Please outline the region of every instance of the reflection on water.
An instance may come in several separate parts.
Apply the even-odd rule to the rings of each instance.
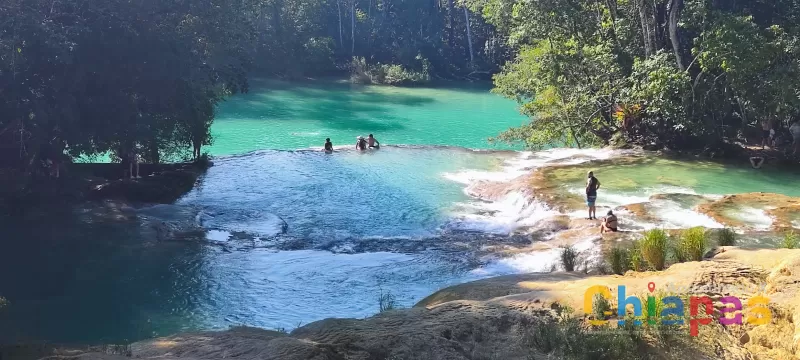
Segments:
[[[0,339],[2,343],[51,341],[66,342],[116,342],[178,331],[194,327],[195,319],[190,307],[203,290],[198,281],[198,263],[202,261],[203,246],[166,246],[152,244],[138,236],[140,229],[136,224],[87,224],[77,217],[59,213],[28,223],[17,221],[13,224],[4,224],[4,247],[0,255],[0,292],[11,302],[0,314]]]

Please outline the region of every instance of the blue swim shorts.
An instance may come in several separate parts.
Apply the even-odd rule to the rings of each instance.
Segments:
[[[587,194],[587,205],[591,207],[591,206],[595,206],[595,204],[597,196],[588,196]]]

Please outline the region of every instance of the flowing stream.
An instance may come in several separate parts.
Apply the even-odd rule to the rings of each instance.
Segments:
[[[533,230],[543,220],[558,214],[581,219],[583,211],[560,213],[513,186],[491,201],[478,199],[480,184],[514,184],[536,169],[556,164],[578,164],[629,156],[620,151],[559,149],[531,153],[496,148],[484,139],[523,121],[510,102],[475,88],[407,89],[352,87],[335,83],[293,85],[281,82],[271,90],[259,88],[222,106],[213,132],[219,136],[211,152],[221,155],[195,188],[176,203],[125,210],[125,221],[100,221],[88,207],[1,225],[7,242],[0,254],[0,293],[11,303],[0,311],[0,343],[52,342],[81,344],[122,343],[189,330],[224,329],[236,325],[289,329],[328,317],[365,317],[377,313],[380,294],[393,294],[399,306],[409,306],[442,287],[491,276],[548,269],[557,255],[553,248],[505,255],[495,249],[530,247],[530,237],[518,233]],[[795,174],[644,157],[642,162],[601,165],[596,171],[603,185],[598,202],[602,210],[643,202],[652,208],[646,221],[622,211],[621,226],[636,229],[697,226],[722,227],[715,220],[696,211],[696,203],[727,194],[764,191],[800,196]],[[367,152],[351,151],[349,141],[370,132],[390,146]],[[564,173],[558,191],[580,194],[585,168]],[[584,252],[596,252],[598,237],[587,232],[569,238]],[[745,222],[749,227],[769,226],[772,219],[754,207]],[[326,154],[308,147],[318,146],[329,136],[340,146],[334,154]],[[163,242],[160,224],[168,224],[186,236]],[[749,243],[774,246],[760,238]],[[666,193],[665,200],[651,198]]]

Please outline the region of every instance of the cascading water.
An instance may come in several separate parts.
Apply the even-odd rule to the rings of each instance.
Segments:
[[[218,159],[194,190],[175,204],[137,209],[138,221],[103,223],[89,219],[80,211],[75,219],[48,219],[59,231],[58,237],[33,224],[8,224],[6,231],[31,240],[16,242],[0,255],[0,285],[3,295],[14,301],[0,316],[0,338],[17,341],[122,342],[195,329],[222,329],[235,325],[291,329],[300,324],[331,317],[365,317],[377,312],[380,293],[393,293],[401,306],[408,306],[442,287],[496,275],[549,270],[557,260],[560,244],[571,244],[588,258],[598,257],[600,236],[580,206],[560,211],[530,192],[529,174],[566,164],[553,191],[581,196],[586,168],[593,168],[601,182],[598,215],[616,208],[622,229],[638,230],[656,227],[722,226],[696,209],[698,205],[731,193],[767,190],[797,196],[800,192],[790,185],[791,174],[770,174],[768,182],[751,170],[662,160],[627,151],[556,149],[540,152],[477,151],[447,147],[388,147],[365,153],[342,149],[330,155],[316,150],[258,152]],[[742,213],[747,227],[769,226],[759,213]],[[774,240],[757,236],[743,239],[759,246],[774,246]],[[625,208],[639,203],[648,211],[646,219]],[[645,163],[617,163],[616,157],[640,156]],[[7,274],[28,273],[26,282]],[[568,230],[551,226],[566,222]]]

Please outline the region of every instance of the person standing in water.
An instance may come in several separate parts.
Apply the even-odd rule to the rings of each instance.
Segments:
[[[373,134],[369,134],[368,137],[368,144],[369,148],[379,149],[380,148],[380,144],[373,136]]]
[[[330,138],[326,138],[326,141],[324,147],[324,151],[328,153],[332,153],[333,151],[333,146],[331,141]]]
[[[362,136],[358,136],[357,138],[356,149],[362,151],[366,150],[367,146],[367,142]]]
[[[597,191],[600,187],[600,183],[598,179],[594,177],[593,171],[589,171],[588,176],[586,188],[586,194],[587,204],[589,211],[589,220],[593,220],[596,219],[596,209],[595,204],[597,196]]]

